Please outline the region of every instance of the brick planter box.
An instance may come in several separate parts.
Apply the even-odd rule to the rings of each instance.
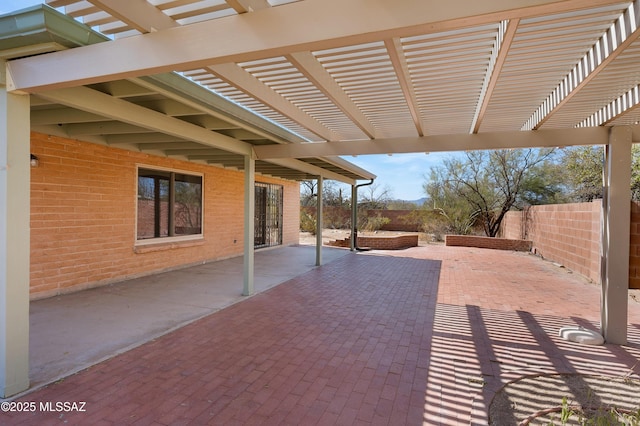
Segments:
[[[521,251],[531,251],[532,245],[532,241],[515,239],[496,238],[477,236],[453,235],[445,235],[445,246],[460,246],[504,250]]]
[[[383,250],[395,250],[418,246],[418,235],[408,234],[410,235],[384,236],[358,236],[357,242],[357,246],[363,248],[367,248]],[[339,247],[349,247],[351,239],[347,238],[342,240],[331,241],[327,245]]]

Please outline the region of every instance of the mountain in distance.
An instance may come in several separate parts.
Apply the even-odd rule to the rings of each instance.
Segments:
[[[412,200],[401,200],[397,199],[392,201],[393,202],[404,203],[408,203],[413,204],[419,207],[422,206],[427,199],[428,198],[424,197],[423,198]]]
[[[406,200],[407,202],[415,204],[419,206],[422,206],[427,199],[428,198],[424,197],[419,199],[413,200]]]

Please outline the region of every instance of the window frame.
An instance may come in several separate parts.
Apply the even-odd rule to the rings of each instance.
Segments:
[[[135,198],[135,215],[134,238],[134,246],[141,246],[179,242],[186,241],[203,240],[205,228],[205,177],[204,173],[173,168],[144,164],[136,164],[136,170],[134,182],[135,186],[134,194]],[[141,169],[169,173],[174,173],[201,178],[201,188],[200,205],[201,209],[200,218],[200,233],[194,234],[171,236],[165,236],[141,239],[138,238],[139,212],[139,205],[138,201],[139,193],[139,181]]]

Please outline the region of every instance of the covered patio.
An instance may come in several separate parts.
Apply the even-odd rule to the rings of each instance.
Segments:
[[[84,147],[66,157],[85,163],[39,169],[68,180],[59,186],[88,196],[80,202],[95,209],[103,198],[108,217],[129,214],[115,226],[86,227],[95,239],[122,230],[119,256],[108,265],[105,274],[120,270],[124,258],[137,267],[154,252],[157,271],[184,255],[182,266],[207,259],[185,256],[210,247],[213,258],[243,254],[241,294],[255,293],[255,175],[290,189],[300,180],[317,179],[318,205],[322,206],[322,181],[332,178],[350,184],[356,200],[358,183],[376,178],[340,156],[578,145],[606,146],[601,236],[602,286],[589,286],[568,275],[557,281],[533,258],[507,254],[460,249],[418,248],[396,253],[351,253],[266,292],[26,397],[51,401],[63,398],[92,398],[93,417],[73,420],[172,424],[175,416],[199,422],[212,414],[220,420],[297,423],[306,417],[322,422],[464,422],[483,418],[492,392],[526,364],[548,371],[588,371],[595,358],[599,371],[629,372],[637,359],[637,307],[629,302],[629,187],[632,144],[640,142],[639,0],[520,0],[452,1],[290,0],[107,1],[46,0],[56,10],[41,6],[1,17],[0,71],[0,396],[8,397],[29,389],[29,319],[32,267],[31,178],[36,175],[26,157],[37,138],[45,154],[55,142]],[[137,238],[135,216],[140,166],[149,164],[173,177],[186,171],[199,188],[207,177],[208,200],[228,200],[223,209],[208,208],[197,234],[164,242]],[[567,321],[599,328],[609,345],[586,350],[557,340],[557,327]],[[117,167],[103,180],[127,202],[115,204],[89,180],[76,183],[79,168],[91,179],[93,170],[114,163]],[[100,259],[110,242],[88,240]],[[233,234],[213,233],[225,229],[219,220],[233,221]],[[318,243],[314,266],[326,263]],[[217,193],[233,171],[234,186]],[[84,222],[72,217],[71,233],[81,228]],[[46,181],[40,191],[57,201]],[[65,259],[71,272],[83,262]],[[115,152],[129,162],[120,164],[109,156]],[[104,284],[100,277],[84,285]],[[46,215],[64,214],[48,207]],[[63,161],[51,154],[51,165]],[[316,227],[322,229],[322,208]]]
[[[578,325],[597,330],[600,291],[598,286],[552,263],[524,253],[429,245],[400,251],[375,251],[357,254],[345,250],[333,260],[274,287],[57,382],[16,399],[25,402],[85,402],[84,412],[0,413],[2,424],[146,424],[163,425],[186,424],[418,424],[441,425],[487,424],[493,396],[505,385],[524,377],[552,377],[556,374],[621,377],[636,380],[640,371],[640,303],[629,298],[629,342],[625,345],[583,346],[558,338],[559,326]],[[517,403],[534,412],[543,400],[560,406],[562,397],[572,393],[541,382]],[[611,383],[606,389],[620,401],[638,401],[637,396]],[[306,250],[311,247],[292,247],[285,250]]]

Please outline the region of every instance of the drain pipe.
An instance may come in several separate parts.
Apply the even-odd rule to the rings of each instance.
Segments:
[[[351,233],[350,250],[364,251],[368,249],[363,248],[359,248],[357,242],[357,191],[359,187],[368,186],[373,184],[374,179],[370,179],[370,182],[362,184],[356,185],[352,185],[352,196],[351,198],[352,202],[351,229]]]

